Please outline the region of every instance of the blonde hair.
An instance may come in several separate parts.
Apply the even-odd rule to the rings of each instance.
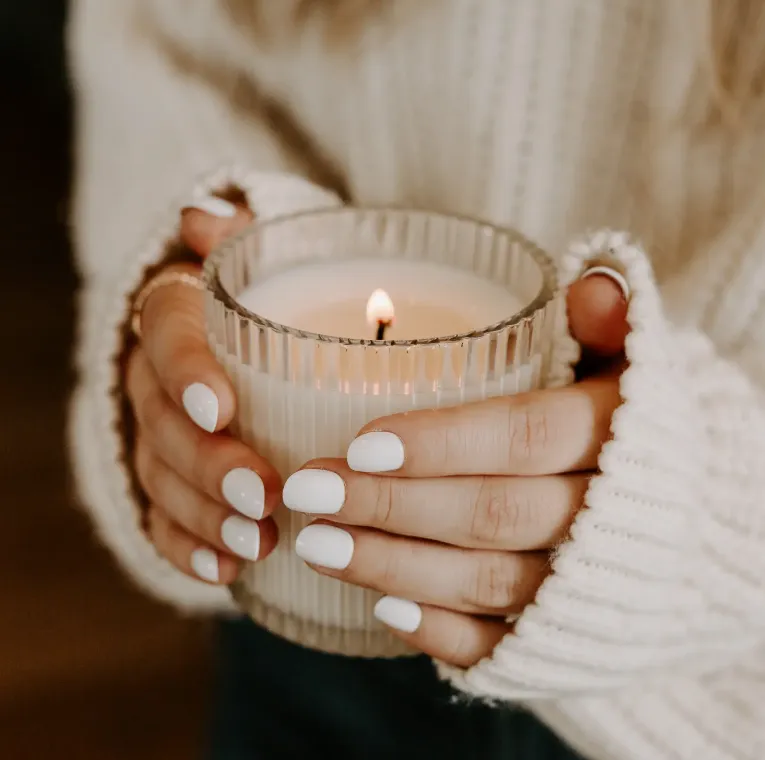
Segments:
[[[745,122],[756,119],[761,113],[765,91],[765,2],[761,0],[704,0],[705,12],[704,26],[706,57],[701,68],[706,78],[709,101],[708,118],[729,127],[739,127]]]

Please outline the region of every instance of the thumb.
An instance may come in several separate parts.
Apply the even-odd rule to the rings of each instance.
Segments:
[[[252,212],[244,206],[232,203],[216,196],[210,196],[199,200],[181,210],[180,236],[182,241],[200,256],[205,257],[226,239],[238,233],[250,224],[254,218]]]
[[[585,350],[598,355],[608,357],[617,355],[623,351],[625,339],[630,329],[626,320],[629,291],[628,286],[621,274],[607,267],[598,266],[589,270],[577,281],[570,286],[567,295],[567,302],[569,325],[572,334]]]

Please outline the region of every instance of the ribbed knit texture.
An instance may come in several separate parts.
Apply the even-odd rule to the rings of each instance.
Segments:
[[[564,282],[574,279],[589,260],[610,260],[622,267],[633,289],[622,405],[572,536],[558,551],[550,578],[490,659],[465,672],[439,666],[460,689],[485,698],[522,700],[585,756],[597,760],[758,760],[765,756],[765,411],[765,138],[754,130],[731,134],[703,130],[687,121],[688,92],[703,52],[679,0],[391,0],[359,30],[337,39],[327,32],[320,12],[299,26],[290,21],[295,0],[261,3],[261,37],[227,13],[246,0],[151,0],[122,4],[74,0],[69,38],[78,93],[79,161],[75,214],[78,256],[85,283],[81,306],[80,381],[73,414],[72,439],[80,490],[102,536],[141,585],[186,609],[232,609],[228,594],[183,576],[158,557],[139,531],[123,465],[118,410],[113,401],[120,330],[127,313],[127,298],[174,233],[184,195],[236,182],[262,217],[339,200],[293,175],[317,176],[318,165],[336,170],[354,202],[408,204],[482,217],[517,228],[560,256]],[[271,129],[250,90],[279,103],[303,135],[299,142]],[[577,234],[596,228],[629,229],[633,236],[602,231],[568,247]],[[268,609],[269,625],[290,631],[279,610]],[[228,161],[239,167],[196,178]],[[312,616],[320,621],[322,600],[317,597]]]

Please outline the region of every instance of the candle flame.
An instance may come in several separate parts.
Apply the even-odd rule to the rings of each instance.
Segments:
[[[394,316],[394,306],[388,294],[383,289],[378,289],[373,292],[368,301],[366,311],[367,320],[370,325],[375,325],[381,322],[392,323]]]

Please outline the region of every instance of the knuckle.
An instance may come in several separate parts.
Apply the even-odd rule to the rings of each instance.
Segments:
[[[501,541],[509,535],[513,535],[518,529],[523,509],[518,499],[513,497],[511,490],[501,481],[495,478],[485,476],[481,478],[471,515],[471,521],[468,531],[470,540],[480,545],[493,545]]]
[[[190,351],[199,350],[204,341],[204,336],[200,318],[200,308],[194,297],[196,293],[189,288],[184,288],[182,293],[171,293],[166,301],[158,311],[154,325],[157,337],[166,352],[168,365],[172,366],[186,355]]]
[[[469,660],[470,638],[467,633],[465,626],[461,625],[455,625],[450,627],[448,635],[442,645],[442,651],[439,658],[454,665],[460,665]]]
[[[145,341],[152,341],[162,332],[167,322],[171,318],[173,310],[176,306],[177,295],[173,292],[175,288],[168,286],[158,288],[146,298],[141,315],[141,323],[143,336]]]
[[[541,503],[538,496],[526,478],[501,478],[486,476],[481,480],[471,514],[471,521],[468,527],[468,538],[478,546],[494,546],[506,549],[523,548],[523,542],[529,529],[539,524],[545,512],[546,503]]]
[[[469,582],[465,602],[481,608],[496,610],[506,610],[512,608],[516,601],[519,582],[516,565],[511,554],[493,553],[488,553],[484,556],[478,557],[474,570]]]
[[[390,524],[394,505],[394,484],[392,478],[387,478],[381,477],[376,479],[375,496],[373,500],[373,505],[372,524],[376,527],[383,528]]]
[[[401,587],[401,583],[404,572],[404,563],[402,555],[399,551],[387,551],[382,554],[382,561],[379,566],[379,590],[386,591],[395,591]]]
[[[217,476],[218,471],[222,469],[220,463],[227,462],[232,458],[228,453],[237,445],[233,439],[223,439],[196,431],[191,443],[192,451],[190,459],[193,478],[208,494],[216,494],[219,490],[219,482],[221,478]]]
[[[189,533],[214,545],[220,545],[223,518],[220,513],[208,499],[201,493],[197,491],[184,491],[181,502],[179,494],[175,494],[177,520]]]
[[[190,506],[191,519],[194,526],[190,531],[212,543],[220,543],[222,525],[224,518],[216,508],[207,500],[203,494],[197,493]]]
[[[520,404],[511,404],[508,408],[508,428],[509,456],[513,461],[531,462],[547,449],[551,440],[551,430],[549,413],[539,401],[527,401]]]
[[[210,435],[200,430],[194,430],[193,437],[189,443],[190,447],[189,465],[191,472],[191,479],[202,491],[216,501],[222,501],[221,488],[221,483],[225,474],[234,468],[250,461],[250,453],[242,442],[233,438]]]
[[[136,418],[141,430],[154,440],[159,439],[161,431],[167,420],[167,416],[170,411],[169,404],[158,389],[152,389],[141,398],[135,409]]]
[[[204,477],[207,469],[211,454],[209,448],[209,444],[204,440],[197,439],[193,444],[193,448],[190,459],[191,463],[191,471],[198,480],[198,482],[205,482]]]

